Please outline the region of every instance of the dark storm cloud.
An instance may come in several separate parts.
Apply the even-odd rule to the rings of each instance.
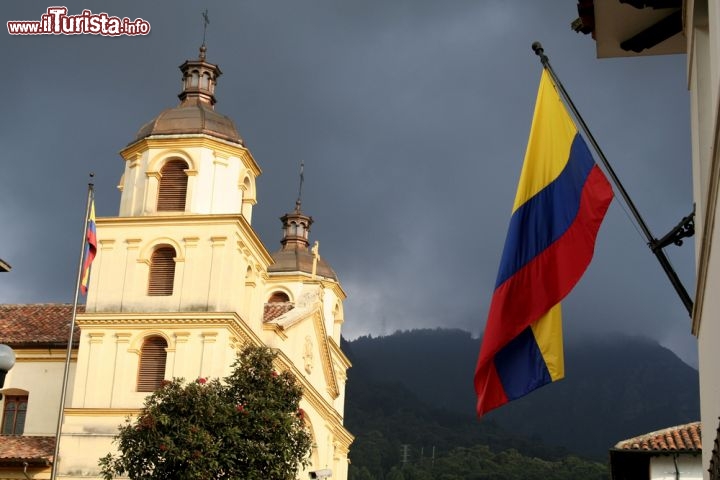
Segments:
[[[575,2],[373,1],[316,1],[182,2],[73,2],[66,5],[71,13],[90,10],[149,21],[153,29],[148,37],[47,36],[27,37],[3,35],[1,87],[5,97],[0,122],[3,173],[0,179],[0,255],[15,268],[0,277],[0,302],[72,301],[87,173],[96,172],[98,215],[116,216],[119,202],[118,183],[124,165],[117,152],[131,140],[139,127],[163,109],[175,105],[180,85],[177,65],[195,56],[202,37],[201,10],[209,7],[208,59],[219,64],[224,73],[218,82],[218,111],[231,116],[262,169],[253,224],[271,251],[280,245],[280,216],[292,208],[297,192],[299,163],[305,161],[304,211],[316,218],[311,237],[320,241],[320,253],[336,269],[347,293],[345,333],[349,336],[428,326],[463,327],[479,335],[483,328],[527,137],[541,67],[529,47],[533,40],[542,41],[558,73],[655,234],[663,234],[692,208],[685,56],[634,59],[595,60],[593,40],[570,31],[569,23],[575,16]],[[685,311],[618,202],[614,203],[599,236],[595,262],[565,304],[566,331],[570,337],[621,332],[652,336],[694,361],[694,343]],[[0,6],[3,20],[38,20],[46,7],[26,2]],[[693,276],[692,242],[670,254],[688,288]]]

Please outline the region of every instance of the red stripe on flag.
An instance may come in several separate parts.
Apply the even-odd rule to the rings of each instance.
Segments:
[[[578,281],[590,263],[594,249],[595,239],[601,223],[613,197],[613,192],[607,180],[598,167],[594,166],[584,186],[577,217],[573,223],[560,238],[496,289],[493,296],[480,357],[481,362],[489,359],[533,322],[541,317],[564,298]]]
[[[583,187],[578,213],[573,223],[561,237],[497,288],[493,295],[475,376],[475,387],[478,395],[487,394],[488,390],[483,387],[491,380],[485,379],[486,374],[497,376],[493,366],[492,373],[487,367],[499,351],[533,322],[541,317],[566,296],[579,280],[592,259],[597,232],[613,197],[612,189],[604,175],[598,167],[594,165]],[[477,406],[486,403],[481,395]]]
[[[509,401],[496,370],[494,363],[491,361],[479,366],[475,376],[475,388],[478,398],[476,408],[478,415],[482,415],[490,411],[503,405]],[[481,378],[481,383],[477,380]]]
[[[90,267],[96,255],[97,249],[97,242],[94,203],[91,206],[90,218],[88,220],[84,258],[80,288],[82,294],[86,295],[88,290]]]

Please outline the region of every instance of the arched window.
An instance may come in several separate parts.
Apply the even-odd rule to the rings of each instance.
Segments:
[[[290,301],[289,296],[285,293],[281,291],[276,291],[271,295],[268,301],[268,303],[281,303],[288,302]]]
[[[244,191],[243,196],[247,196],[247,197],[251,196],[251,189],[252,187],[251,182],[249,177],[245,177],[242,184],[242,187]]]
[[[185,211],[188,176],[185,172],[188,168],[186,161],[174,159],[167,162],[162,168],[160,172],[160,177],[157,206],[157,211]]]
[[[24,427],[27,410],[28,399],[28,395],[6,395],[4,401],[4,405],[2,423],[2,429],[0,433],[4,435],[22,435],[24,432]]]
[[[168,345],[165,339],[159,336],[150,336],[145,339],[141,348],[139,367],[138,371],[137,392],[151,392],[158,389],[164,379],[167,352],[166,351]]]
[[[174,248],[166,245],[156,248],[151,257],[148,287],[148,296],[168,296],[173,294],[173,288],[175,272],[175,259],[176,253]]]
[[[252,267],[248,266],[246,270],[245,279],[246,281],[250,281],[253,277],[253,272]]]

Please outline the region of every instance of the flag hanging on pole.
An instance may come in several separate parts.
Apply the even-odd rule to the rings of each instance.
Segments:
[[[83,295],[87,295],[90,272],[90,268],[97,251],[96,224],[94,201],[92,198],[90,206],[90,211],[87,223],[87,228],[85,238],[85,250],[80,288]]]
[[[520,397],[546,384],[564,378],[564,367],[560,302],[577,283],[591,261],[597,232],[613,197],[612,188],[597,165],[564,106],[547,71],[543,69],[529,139],[504,249],[474,377],[478,416]]]

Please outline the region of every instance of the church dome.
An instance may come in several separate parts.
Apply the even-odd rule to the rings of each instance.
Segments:
[[[216,99],[214,93],[218,78],[222,73],[218,66],[206,61],[206,48],[203,44],[200,48],[199,58],[195,60],[188,60],[179,67],[183,75],[183,90],[178,96],[182,102],[177,106],[163,111],[155,118],[141,127],[136,136],[134,142],[153,135],[205,134],[235,143],[244,144],[232,120],[214,110]]]
[[[312,274],[314,255],[307,250],[297,249],[282,249],[273,253],[272,257],[275,263],[268,267],[268,273],[284,273],[299,272]],[[323,258],[319,258],[316,267],[316,275],[337,281],[337,277],[335,272]]]
[[[167,109],[162,112],[155,118],[141,127],[136,136],[135,141],[154,135],[203,134],[217,137],[231,142],[243,144],[243,142],[232,120],[228,117],[220,114],[210,107],[201,103],[187,105],[181,104],[176,107]]]

